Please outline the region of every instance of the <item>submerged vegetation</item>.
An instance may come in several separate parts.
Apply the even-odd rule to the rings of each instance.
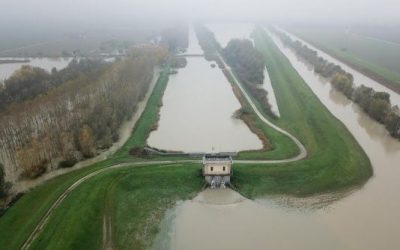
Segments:
[[[317,52],[304,45],[299,41],[294,41],[287,35],[274,29],[275,32],[285,45],[290,47],[300,56],[308,62],[312,64],[315,72],[329,79],[333,87],[344,94],[349,99],[356,103],[373,119],[385,125],[386,128],[391,135],[396,138],[400,138],[400,112],[398,106],[392,106],[390,100],[390,95],[385,92],[378,92],[370,88],[363,85],[358,86],[354,86],[353,80],[353,76],[349,73],[345,71],[338,65],[331,63],[319,56]]]

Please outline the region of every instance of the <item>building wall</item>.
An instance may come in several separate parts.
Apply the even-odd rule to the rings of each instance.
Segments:
[[[231,164],[227,163],[208,163],[204,165],[203,170],[204,175],[230,175],[231,169]]]

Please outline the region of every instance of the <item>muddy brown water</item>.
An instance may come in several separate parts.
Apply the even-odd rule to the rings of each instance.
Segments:
[[[147,142],[150,146],[166,150],[189,152],[235,152],[244,150],[261,149],[263,146],[260,140],[247,126],[243,121],[234,117],[234,114],[241,106],[234,94],[231,86],[222,72],[218,67],[212,68],[211,65],[216,63],[207,61],[202,57],[187,57],[187,63],[186,67],[179,69],[177,74],[171,75],[162,100],[162,106],[160,110],[160,118],[157,130],[153,131],[148,138]],[[190,30],[190,42],[194,45],[189,45],[188,53],[195,53],[199,50],[197,39],[192,30]]]
[[[230,189],[220,190],[205,190],[192,200],[182,202],[168,212],[168,219],[163,222],[160,233],[156,240],[155,249],[162,243],[164,247],[172,249],[309,249],[400,249],[400,142],[390,137],[383,126],[372,120],[356,105],[347,100],[342,94],[332,89],[328,81],[312,72],[310,65],[299,59],[291,50],[284,47],[275,36],[274,41],[317,96],[333,115],[343,122],[369,156],[374,169],[374,175],[362,188],[343,194],[329,194],[301,199],[290,197],[265,197],[254,201],[246,199]],[[315,208],[314,204],[323,203],[326,199],[334,202]]]

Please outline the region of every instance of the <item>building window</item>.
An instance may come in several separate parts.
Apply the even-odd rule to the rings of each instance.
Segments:
[[[223,165],[223,171],[227,170],[226,169],[225,165],[224,167]]]
[[[213,171],[213,167],[211,167],[211,171]]]

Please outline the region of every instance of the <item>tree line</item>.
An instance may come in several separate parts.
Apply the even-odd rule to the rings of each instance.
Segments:
[[[62,167],[70,167],[83,158],[92,157],[100,150],[110,147],[118,138],[118,129],[125,120],[129,119],[148,89],[156,65],[164,61],[168,53],[165,48],[143,46],[135,49],[122,60],[107,64],[97,61],[74,62],[69,65],[65,72],[80,72],[62,74],[55,72],[47,75],[37,69],[22,69],[9,78],[20,86],[25,86],[32,73],[36,79],[41,79],[44,84],[34,83],[42,90],[29,92],[28,98],[17,99],[0,114],[2,118],[0,122],[0,161],[4,166],[5,177],[9,181],[15,181],[19,178],[34,178],[50,170]],[[56,86],[51,85],[57,77],[65,76]]]
[[[359,86],[354,86],[354,79],[352,75],[344,70],[338,65],[334,64],[319,56],[316,51],[303,44],[299,40],[294,41],[286,34],[273,29],[285,46],[292,48],[297,54],[313,66],[315,72],[326,78],[329,78],[333,87],[345,95],[349,99],[356,103],[373,119],[385,125],[386,128],[390,135],[396,138],[400,138],[400,112],[398,106],[392,106],[390,99],[390,94],[385,92],[379,92],[363,85]]]
[[[264,78],[265,62],[261,53],[256,49],[251,41],[247,39],[232,39],[224,49],[217,41],[213,32],[203,25],[197,24],[195,28],[199,43],[203,50],[207,60],[212,60],[216,61],[220,68],[224,68],[222,63],[217,55],[219,53],[221,54],[240,80],[250,92],[253,97],[260,103],[264,111],[268,113],[268,114],[273,117],[277,116],[271,111],[271,106],[268,100],[268,93],[262,86]]]
[[[275,117],[275,114],[271,110],[271,106],[268,100],[268,92],[264,89],[262,87],[264,79],[264,71],[266,67],[263,55],[256,49],[251,41],[247,39],[232,39],[222,51],[224,58],[234,71],[241,83],[243,83],[253,96],[261,105],[264,111],[266,111],[270,116]]]
[[[75,78],[82,74],[89,74],[92,72],[96,72],[106,66],[105,61],[99,60],[82,59],[80,60],[73,59],[67,67],[59,71],[55,68],[50,72],[38,67],[34,67],[27,65],[22,66],[22,67],[14,72],[9,78],[4,81],[4,84],[0,85],[0,111],[2,111],[9,105],[31,99],[52,89],[67,81]]]

